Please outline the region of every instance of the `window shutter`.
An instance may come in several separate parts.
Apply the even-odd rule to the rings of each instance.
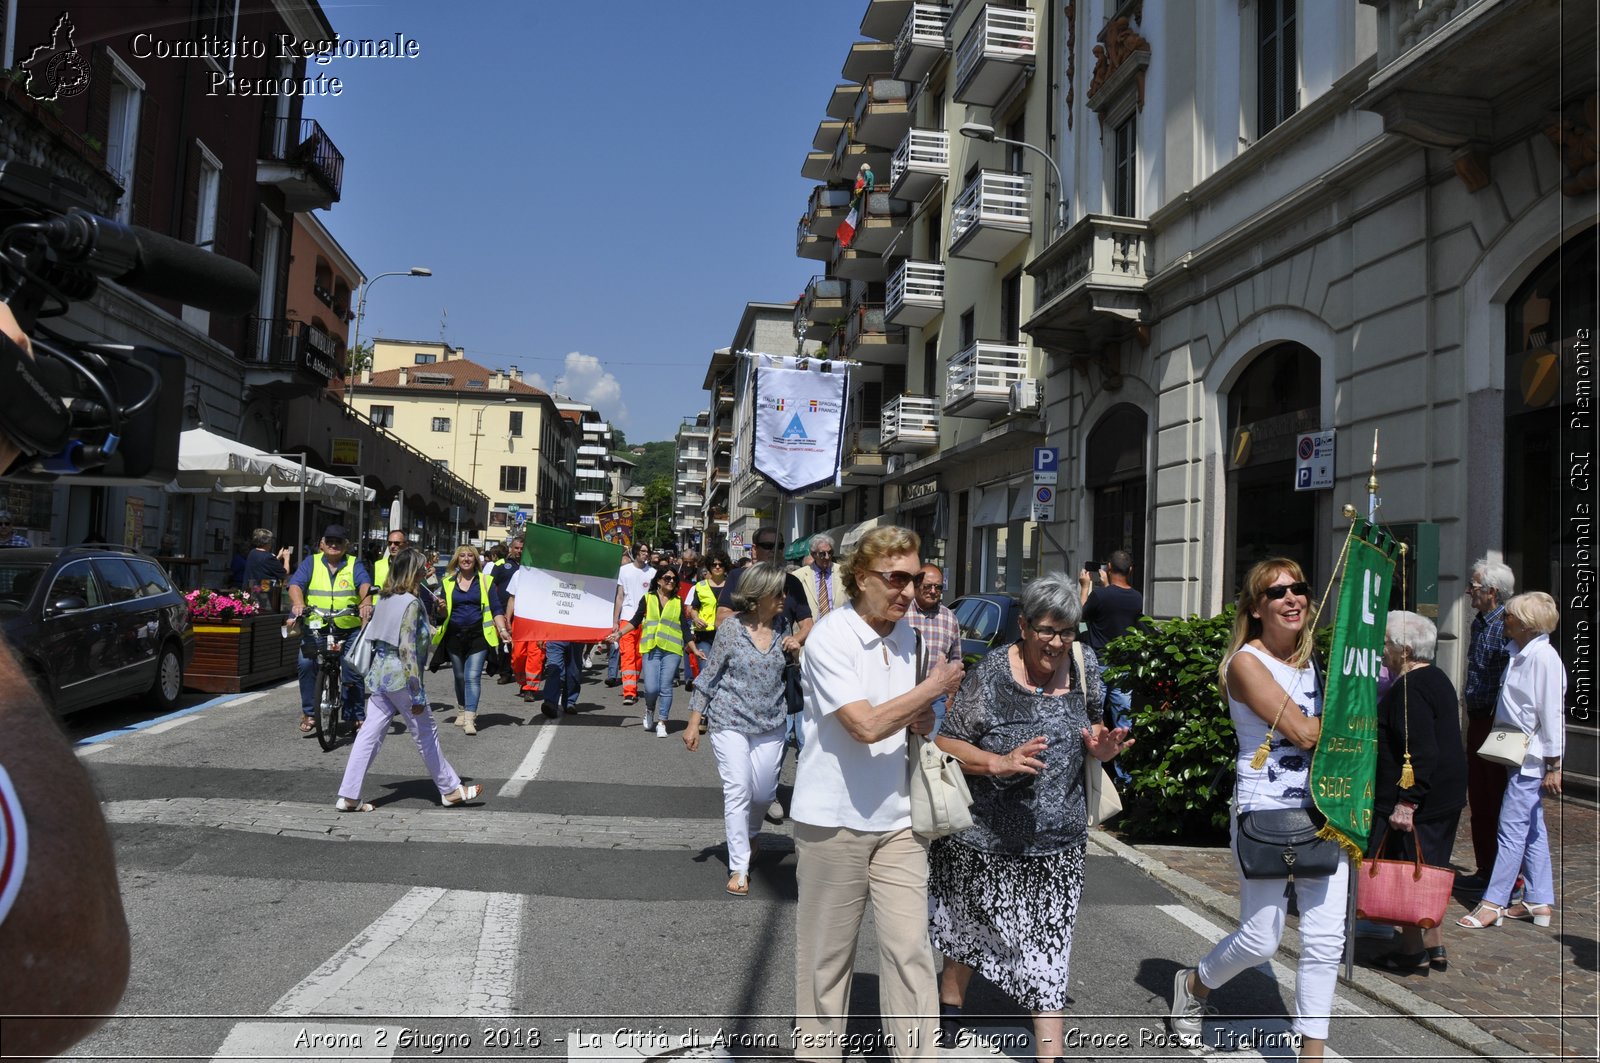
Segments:
[[[132,223],[153,229],[152,214],[159,129],[159,107],[152,93],[141,93],[140,108],[139,140],[136,148],[134,200],[131,217]]]
[[[86,132],[101,144],[98,154],[104,159],[109,132],[110,101],[114,67],[105,45],[99,45],[93,49],[91,57],[91,73],[87,103]]]
[[[187,145],[183,191],[181,222],[179,230],[179,238],[188,243],[195,242],[198,232],[198,216],[200,173],[202,155],[198,142],[190,140]]]

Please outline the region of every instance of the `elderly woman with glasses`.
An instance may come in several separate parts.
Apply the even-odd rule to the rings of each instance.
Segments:
[[[957,689],[964,670],[959,663],[937,660],[919,683],[915,634],[905,617],[921,574],[918,535],[904,528],[886,525],[868,532],[843,564],[842,583],[848,599],[816,622],[807,641],[801,670],[805,701],[800,726],[804,736],[791,806],[797,854],[796,1058],[815,1061],[842,1059],[857,937],[867,905],[872,905],[879,953],[878,974],[886,1040],[895,1059],[935,1058],[935,977],[927,927],[927,844],[911,831],[907,734],[928,734],[933,726],[932,701]]]
[[[1101,723],[1104,692],[1094,652],[1074,645],[1081,608],[1077,584],[1059,572],[1030,582],[1021,598],[1020,642],[992,650],[967,677],[945,720],[936,744],[959,760],[971,779],[973,827],[930,845],[930,919],[933,942],[946,959],[940,986],[941,1028],[947,1046],[953,1038],[967,987],[975,970],[1033,1013],[1037,1059],[1060,1056],[1073,929],[1083,886],[1087,832],[1084,756],[1108,762],[1128,744],[1126,728],[1106,729]]]
[[[646,708],[642,722],[646,733],[653,731],[659,738],[668,736],[667,722],[672,703],[674,682],[687,651],[703,659],[705,655],[695,642],[691,611],[678,594],[678,574],[665,564],[656,571],[633,617],[607,638],[617,640],[635,631],[640,631],[639,648],[643,660],[642,675]]]

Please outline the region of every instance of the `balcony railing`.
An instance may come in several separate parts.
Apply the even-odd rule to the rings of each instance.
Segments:
[[[252,318],[247,334],[245,360],[250,367],[268,367],[285,370],[297,370],[310,381],[325,384],[330,380],[344,377],[342,353],[337,339],[317,326],[301,320]]]
[[[887,323],[885,306],[880,303],[861,302],[857,304],[848,316],[840,350],[842,356],[876,364],[892,363],[902,361],[906,353],[905,328]]]
[[[890,177],[890,193],[898,198],[918,203],[949,176],[949,132],[938,130],[910,129],[897,147],[891,160]]]
[[[1011,383],[1027,376],[1027,347],[978,341],[952,358],[947,369],[947,383],[944,412],[951,415],[991,417],[1008,411]]]
[[[806,339],[825,340],[833,334],[837,322],[845,317],[845,301],[849,283],[841,278],[820,276],[812,277],[803,295],[796,305],[794,330],[797,337]]]
[[[340,200],[344,156],[315,119],[272,116],[266,119],[267,125],[263,141],[262,162],[258,166],[258,182],[279,186],[292,203],[314,202],[325,208]],[[304,188],[304,176],[308,176],[320,189]]]
[[[931,449],[939,444],[939,413],[937,399],[918,395],[904,394],[892,399],[882,407],[881,441],[884,452],[907,453]]]
[[[1033,10],[990,6],[986,5],[972,24],[956,52],[955,101],[982,106],[993,106],[1001,100],[1021,76],[1024,67],[1035,62],[1036,40],[1036,17]]]
[[[1059,297],[1086,285],[1107,286],[1142,291],[1148,277],[1147,268],[1149,223],[1141,220],[1101,215],[1087,215],[1063,235],[1064,253],[1038,276],[1036,305],[1042,308]]]
[[[851,197],[850,190],[819,185],[811,192],[806,212],[800,219],[797,228],[797,256],[825,260],[831,255],[836,232],[847,211]]]
[[[983,169],[963,190],[955,203],[951,219],[950,254],[962,257],[997,262],[1027,240],[1031,222],[1031,175]]]
[[[886,304],[887,320],[897,325],[921,327],[942,313],[945,287],[945,264],[941,262],[907,261],[901,263],[889,277]]]
[[[1381,67],[1406,52],[1437,32],[1481,0],[1368,0],[1378,8],[1377,59]]]
[[[846,426],[843,451],[842,472],[847,481],[878,478],[887,472],[885,457],[881,444],[881,425],[856,422]]]
[[[910,126],[911,118],[908,102],[913,85],[886,74],[869,76],[858,97],[853,118],[857,139],[866,144],[889,148],[897,144]]]
[[[951,10],[948,6],[925,3],[913,3],[912,8],[901,28],[895,43],[895,59],[893,71],[896,77],[915,82],[921,80],[943,54],[948,51],[948,26]]]

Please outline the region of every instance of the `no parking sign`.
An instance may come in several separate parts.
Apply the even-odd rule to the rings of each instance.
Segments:
[[[1294,486],[1296,491],[1330,489],[1334,486],[1335,430],[1325,430],[1311,433],[1302,433],[1297,436],[1295,482]]]
[[[1039,485],[1033,488],[1032,507],[1031,519],[1036,522],[1049,522],[1055,520],[1055,486]]]

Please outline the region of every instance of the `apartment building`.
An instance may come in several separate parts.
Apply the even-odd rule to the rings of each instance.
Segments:
[[[609,489],[613,459],[611,449],[613,436],[611,427],[590,404],[558,397],[557,407],[576,433],[575,459],[571,464],[574,476],[573,510],[569,520],[591,534],[598,534],[599,523],[596,515],[608,506],[610,495]]]
[[[562,527],[577,520],[573,499],[578,432],[575,423],[564,418],[552,395],[523,382],[520,371],[491,369],[465,358],[462,350],[438,341],[374,340],[374,366],[394,366],[365,371],[350,400],[359,413],[413,447],[443,471],[456,474],[488,499],[487,523],[480,529],[485,542],[503,541],[517,524],[529,521]]]
[[[674,517],[673,524],[678,542],[699,549],[704,542],[705,516],[705,488],[710,455],[711,432],[710,411],[705,409],[693,417],[685,417],[675,435]]]

